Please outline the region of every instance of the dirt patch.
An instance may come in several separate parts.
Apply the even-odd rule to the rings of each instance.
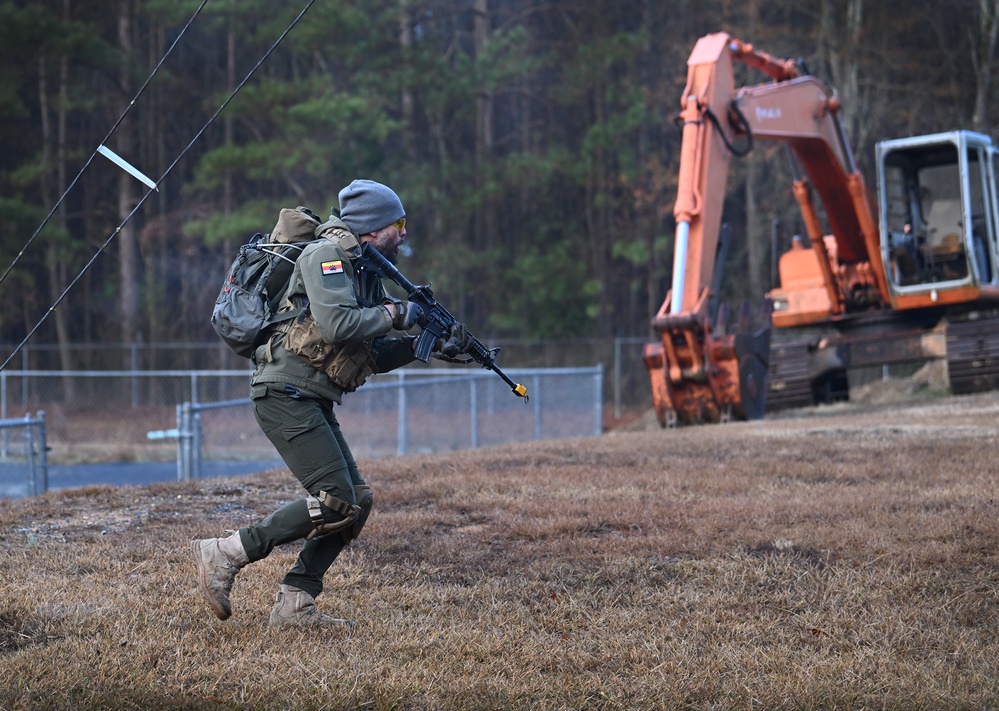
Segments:
[[[47,633],[45,622],[22,610],[6,610],[0,612],[0,657],[12,654],[22,649],[36,645],[48,644],[59,636]]]
[[[888,377],[851,387],[849,402],[832,405],[821,405],[793,410],[768,413],[765,419],[770,421],[818,416],[833,411],[861,411],[870,406],[913,403],[929,399],[947,398],[948,387],[946,363],[933,361],[923,366],[911,376],[903,378]],[[607,431],[633,432],[652,431],[662,429],[652,409],[630,413],[619,420],[608,422]]]

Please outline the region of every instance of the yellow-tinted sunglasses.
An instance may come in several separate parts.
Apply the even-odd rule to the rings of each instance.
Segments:
[[[391,224],[401,233],[404,228],[405,228],[406,224],[406,218],[401,218],[398,220]]]

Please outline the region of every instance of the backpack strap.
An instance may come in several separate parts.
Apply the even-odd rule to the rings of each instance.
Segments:
[[[271,320],[268,326],[268,336],[265,342],[266,348],[265,353],[267,362],[273,362],[272,345],[274,337],[280,333],[286,333],[290,327],[293,320],[308,310],[308,306],[303,306],[283,312]]]
[[[342,249],[352,260],[360,256],[361,245],[358,239],[348,230],[344,228],[339,220],[332,219],[315,229],[316,241],[320,239],[328,239]],[[291,321],[308,310],[308,304],[279,313],[271,319],[271,332],[266,342],[266,356],[269,362],[273,362],[272,347],[273,338],[277,333],[287,331]],[[311,242],[301,242],[291,246],[301,245],[300,249]]]
[[[336,219],[332,219],[316,228],[315,234],[319,237],[328,239],[338,246],[352,258],[356,258],[360,255],[361,245],[357,237],[348,230],[343,227],[343,223]]]

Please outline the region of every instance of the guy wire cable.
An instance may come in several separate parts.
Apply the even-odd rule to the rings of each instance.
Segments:
[[[202,0],[201,4],[189,19],[171,45],[159,61],[138,91],[106,135],[99,145],[104,146],[117,129],[134,106],[147,87],[206,4],[208,0]],[[31,237],[27,241],[11,263],[0,277],[0,286],[4,282],[10,273],[55,213],[60,207],[69,193],[75,186],[84,173],[93,161],[99,150],[95,150],[82,167]]]
[[[163,173],[156,185],[160,184],[214,122],[222,112],[292,30],[301,20],[309,9],[315,4],[316,0],[310,0],[307,4],[243,79],[233,90],[225,100]],[[150,188],[131,211],[99,248],[34,326],[0,366],[0,371],[4,370],[10,362],[38,330],[52,312],[61,304],[65,297],[111,243],[124,226],[128,223],[154,191]]]

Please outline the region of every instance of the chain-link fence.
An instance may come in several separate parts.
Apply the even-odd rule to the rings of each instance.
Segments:
[[[593,436],[602,432],[602,405],[603,369],[598,368],[514,370],[505,371],[511,378],[527,387],[528,401],[513,395],[507,386],[493,374],[483,370],[460,375],[443,371],[396,372],[374,376],[362,389],[344,396],[344,403],[335,412],[355,457],[373,458],[414,453],[429,453],[499,445],[533,440]],[[154,433],[154,437],[178,439],[178,478],[183,480],[214,475],[217,466],[236,460],[252,460],[277,465],[274,449],[256,426],[248,398],[214,403],[184,403],[178,407],[177,429]]]
[[[60,478],[68,467],[76,472],[99,463],[133,463],[146,465],[174,463],[180,480],[262,470],[282,465],[274,449],[257,427],[248,397],[249,371],[0,371],[0,418],[44,408],[46,415],[41,450]],[[445,451],[531,440],[596,435],[603,430],[603,367],[504,371],[527,386],[529,401],[515,396],[501,379],[483,369],[404,369],[374,377],[356,393],[347,394],[336,414],[357,458]],[[46,490],[25,467],[37,444],[18,455],[13,445],[16,437],[0,429],[0,442],[10,442],[10,469],[0,472],[10,481],[0,496],[26,495]],[[26,420],[11,420],[21,426]]]
[[[502,348],[501,363],[503,368],[536,369],[593,367],[600,363],[605,365],[604,392],[605,413],[619,419],[624,411],[646,410],[652,407],[648,374],[642,359],[642,348],[647,341],[656,340],[651,336],[527,341],[523,340],[490,340],[488,346]],[[210,342],[105,344],[107,343],[62,345],[29,343],[22,347],[12,367],[19,367],[20,372],[37,371],[85,372],[89,371],[154,372],[209,372],[245,370],[249,362],[236,355],[219,340]],[[44,399],[73,406],[72,378],[67,376],[63,384],[51,379],[45,383]],[[129,390],[125,402],[130,406],[150,402],[139,384],[137,390]],[[205,392],[204,401],[245,397],[245,388],[234,395],[226,396]],[[7,353],[14,345],[1,346]],[[188,398],[182,397],[172,401],[180,402]]]
[[[247,396],[250,370],[217,371],[0,371],[0,419],[16,418],[38,410],[45,410],[50,464],[73,465],[100,462],[171,462],[176,460],[176,446],[172,441],[150,440],[146,433],[173,427],[176,421],[176,405],[184,401],[225,400]]]

